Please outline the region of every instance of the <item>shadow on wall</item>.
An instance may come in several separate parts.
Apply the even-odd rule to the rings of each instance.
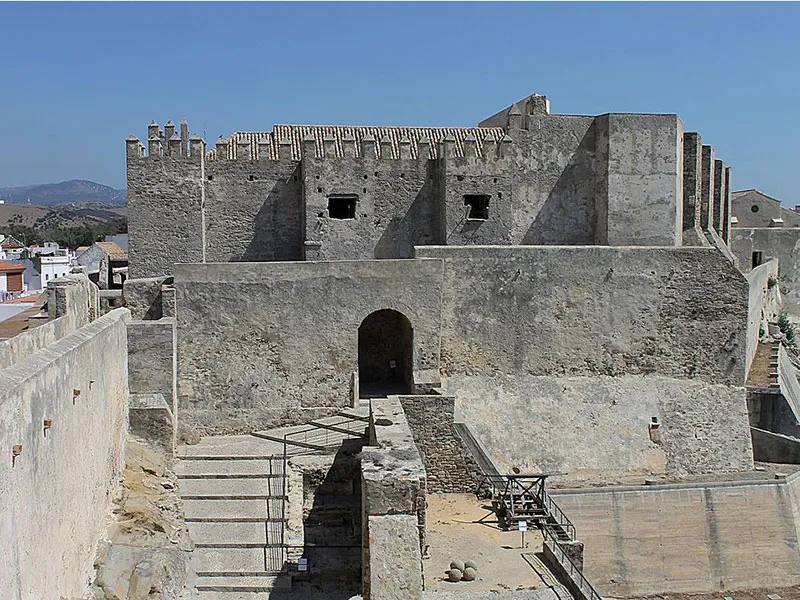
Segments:
[[[313,474],[303,474],[304,499],[313,494],[313,501],[310,507],[304,507],[304,556],[309,559],[312,587],[325,592],[325,597],[334,600],[346,600],[361,592],[362,503],[359,461],[357,457],[366,441],[362,439],[345,440],[335,455],[333,463],[321,479]]]
[[[595,243],[595,230],[597,218],[594,197],[594,184],[595,178],[594,167],[597,130],[596,122],[592,122],[566,167],[562,171],[548,196],[522,240],[522,245],[591,245]],[[590,184],[587,192],[586,183]]]
[[[404,215],[392,217],[390,222],[383,232],[374,249],[374,259],[412,258],[414,245],[439,245],[445,243],[443,217],[437,207],[441,202],[441,198],[437,188],[437,182],[440,175],[433,161],[428,161],[425,183]]]
[[[277,180],[255,218],[253,238],[240,258],[231,262],[298,261],[303,259],[303,243],[302,220],[303,216],[301,168],[300,164],[288,178]]]

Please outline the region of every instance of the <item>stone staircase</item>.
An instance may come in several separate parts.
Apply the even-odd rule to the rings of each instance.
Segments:
[[[275,592],[289,589],[289,578],[283,574],[286,556],[284,541],[286,487],[283,455],[184,455],[176,464],[176,472],[190,535],[195,543],[192,565],[197,600],[259,600],[276,597]]]
[[[334,451],[346,440],[362,438],[366,432],[368,409],[357,407],[330,417],[321,418],[303,425],[256,432],[250,435],[204,437],[198,445],[180,446],[175,466],[188,529],[195,546],[192,561],[193,600],[281,600],[291,598],[291,580],[287,572],[287,552],[285,536],[287,514],[286,459],[299,454]]]
[[[779,362],[780,342],[772,342],[769,346],[769,374],[770,378],[769,385],[770,388],[780,390],[779,373]]]

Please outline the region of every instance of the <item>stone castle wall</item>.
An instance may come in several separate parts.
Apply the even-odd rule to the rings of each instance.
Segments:
[[[708,167],[709,180],[723,186],[727,172],[720,160],[685,173],[683,124],[677,115],[603,115],[598,117],[550,114],[538,108],[524,119],[508,113],[501,129],[495,127],[481,138],[443,136],[431,145],[430,139],[325,138],[322,143],[312,137],[291,141],[256,143],[242,136],[220,141],[210,154],[199,137],[186,144],[159,139],[159,126],[151,126],[148,155],[135,137],[127,141],[131,278],[171,275],[177,262],[274,261],[409,258],[415,245],[576,245],[580,244],[677,246],[683,244],[683,211],[690,198],[684,195],[684,179],[696,187]],[[722,237],[725,222],[713,218],[714,202],[723,214],[725,194],[714,192],[713,184],[699,202]],[[344,195],[357,198],[353,218],[333,219],[327,209],[330,198]],[[488,195],[489,209],[485,219],[469,218],[466,195]],[[290,133],[311,127],[275,126]],[[687,242],[701,243],[691,234]]]
[[[4,459],[0,463],[0,529],[3,533],[0,548],[0,587],[5,597],[32,600],[44,598],[83,597],[93,572],[93,560],[97,545],[106,528],[107,512],[122,475],[127,424],[128,394],[126,360],[126,309],[117,309],[39,348],[11,366],[0,370],[0,444],[4,449]],[[12,460],[12,450],[19,446],[19,455]]]
[[[800,584],[800,559],[797,552],[800,497],[797,475],[782,480],[741,482],[668,484],[642,487],[613,487],[590,490],[551,490],[551,494],[575,525],[585,546],[584,572],[602,596],[625,597],[673,593],[705,593],[790,586]]]
[[[427,396],[417,395],[413,396],[399,396],[405,417],[425,466],[428,493],[476,493],[482,479],[482,472],[454,429],[454,412],[455,398],[451,397],[431,395]]]
[[[358,368],[358,326],[369,313],[389,307],[407,316],[413,330],[414,382],[418,387],[443,385],[492,457],[505,467],[569,473],[572,480],[605,480],[627,473],[689,473],[750,468],[752,461],[744,387],[749,288],[746,279],[715,248],[517,247],[419,247],[414,260],[179,265],[175,278],[179,306],[177,324],[181,418],[208,431],[248,431],[286,417],[350,404]],[[653,417],[661,421],[662,441],[656,444],[649,435]]]
[[[319,409],[349,406],[351,401],[353,375],[358,369],[358,327],[371,312],[387,308],[399,311],[411,321],[414,329],[413,366],[415,383],[438,385],[441,262],[437,261],[391,260],[281,263],[223,263],[177,266],[175,280],[179,310],[177,315],[179,414],[207,431],[249,431],[287,417],[299,422],[305,409],[309,418]]]

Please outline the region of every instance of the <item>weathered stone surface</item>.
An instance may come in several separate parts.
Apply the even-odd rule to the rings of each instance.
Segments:
[[[609,482],[626,475],[676,474],[747,470],[753,466],[744,388],[709,384],[698,379],[690,380],[653,376],[535,377],[498,375],[494,377],[451,377],[446,381],[447,392],[456,395],[463,417],[501,472],[510,472],[515,466],[523,472],[559,473],[555,480],[586,484]],[[649,426],[654,417],[660,421],[661,444],[654,443],[649,436]]]
[[[602,596],[626,597],[670,593],[714,592],[796,585],[800,582],[800,559],[797,552],[796,508],[798,504],[797,477],[790,480],[711,484],[685,484],[572,491],[552,491],[553,497],[573,522],[585,544],[584,572]],[[757,525],[744,527],[757,514]]]
[[[472,493],[476,491],[483,477],[480,469],[453,428],[455,397],[430,395],[428,396],[399,396],[404,413],[416,445],[422,457],[426,473],[428,493]]]
[[[543,587],[534,589],[516,590],[472,591],[465,589],[461,589],[449,591],[439,591],[435,592],[425,591],[423,594],[423,600],[557,600],[569,596],[569,591],[559,585],[557,594],[553,588]]]
[[[130,397],[129,420],[129,429],[131,433],[160,445],[171,454],[174,446],[174,439],[173,414],[163,395],[159,393],[143,394],[137,394],[131,393]]]
[[[425,534],[426,489],[425,470],[398,397],[371,400],[370,440],[361,455],[363,548],[362,579],[365,598],[419,598],[422,590],[421,553]],[[391,527],[397,527],[396,537],[390,545],[386,538]],[[397,578],[405,579],[406,585],[394,588]],[[414,536],[410,538],[407,532],[409,525],[413,525]],[[394,565],[396,572],[392,574],[389,563]],[[378,420],[389,424],[377,425]]]
[[[172,265],[179,262],[201,262],[204,256],[202,207],[204,193],[201,163],[177,156],[150,156],[146,161],[129,159],[127,172],[129,245],[129,276],[131,279],[172,275]]]
[[[748,286],[743,276],[713,248],[549,247],[417,247],[417,256],[444,260],[442,290],[442,345],[441,368],[443,376],[492,376],[502,373],[555,376],[570,375],[590,376],[656,373],[669,376],[700,378],[709,382],[742,385],[745,379],[745,347]]]
[[[180,410],[178,418],[198,424],[205,433],[240,430],[248,432],[289,416],[297,422],[303,419],[301,409],[348,406],[351,401],[353,373],[358,370],[358,327],[374,311],[391,308],[409,318],[414,331],[413,364],[415,383],[438,384],[440,287],[442,264],[438,261],[396,261],[373,262],[273,263],[181,265],[177,268],[175,282],[179,306],[178,329]]]
[[[126,320],[130,317],[127,309],[117,309],[29,355],[15,364],[0,371],[0,447],[7,448],[9,460],[0,461],[0,525],[3,541],[0,546],[0,588],[5,596],[27,600],[55,597],[81,597],[90,578],[94,551],[105,528],[107,511],[122,472],[127,423]],[[12,466],[10,449],[16,444],[23,447]],[[51,427],[44,431],[44,419],[51,420]]]
[[[171,448],[162,448],[132,436],[127,442],[125,470],[121,495],[115,499],[114,517],[106,532],[107,541],[95,560],[96,572],[93,588],[100,597],[110,600],[145,600],[156,597],[166,600],[184,600],[190,596],[185,588],[189,572],[189,563],[194,546],[184,521],[182,504],[177,492],[178,482],[171,469],[172,455]]]
[[[415,517],[408,515],[386,515],[384,516],[369,516],[369,586],[364,595],[365,600],[421,600],[423,587],[421,557],[418,539],[417,523]]]
[[[163,301],[162,288],[166,282],[171,281],[169,277],[153,277],[149,278],[126,279],[123,288],[123,294],[125,305],[131,312],[132,318],[136,320],[155,320],[167,315],[163,315]]]
[[[167,317],[154,321],[131,320],[128,324],[128,351],[129,385],[132,393],[160,393],[166,398],[171,409],[175,392],[176,354],[176,319]]]
[[[199,183],[205,187],[206,259],[217,262],[246,261],[303,260],[302,186],[301,170],[298,162],[288,159],[277,161],[264,160],[252,161],[210,161],[205,164],[206,179]],[[175,262],[195,262],[187,259]]]

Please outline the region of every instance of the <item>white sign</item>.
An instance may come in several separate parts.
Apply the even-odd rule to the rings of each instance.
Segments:
[[[528,525],[526,520],[520,520],[518,524],[519,531],[527,531],[528,529]]]

